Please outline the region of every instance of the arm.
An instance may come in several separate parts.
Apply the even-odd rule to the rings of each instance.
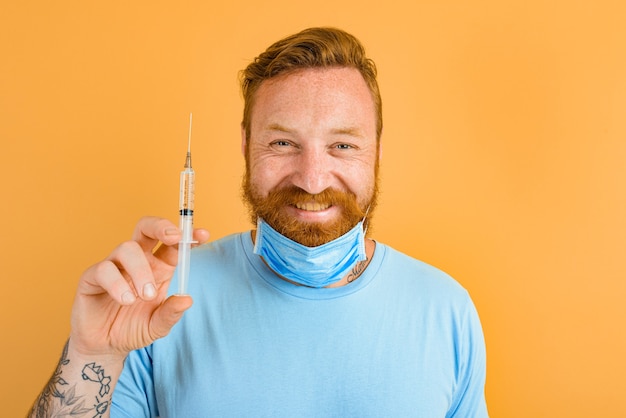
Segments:
[[[190,296],[167,296],[168,286],[177,261],[176,245],[180,239],[180,231],[168,220],[156,218],[143,218],[137,225],[131,241],[121,244],[103,261],[91,267],[81,276],[72,310],[70,336],[54,374],[34,404],[29,417],[73,416],[80,417],[108,417],[113,391],[123,367],[124,360],[130,351],[146,346],[168,334],[170,330],[192,303]],[[196,230],[193,237],[201,243],[207,240],[209,234],[204,230]]]
[[[94,416],[101,417],[108,416],[108,410],[111,402],[112,390],[122,369],[123,363],[113,359],[107,360],[102,357],[98,358],[103,364],[83,358],[74,354],[70,360],[70,340],[65,346],[61,357],[54,373],[44,389],[36,400],[28,417],[47,417],[60,415],[65,416]]]
[[[453,408],[448,412],[447,417],[460,417],[487,418],[488,414],[485,396],[486,364],[486,353],[484,337],[478,314],[472,302],[468,298],[464,320],[461,330],[459,357],[458,361],[459,367],[457,378],[457,385],[453,402]]]

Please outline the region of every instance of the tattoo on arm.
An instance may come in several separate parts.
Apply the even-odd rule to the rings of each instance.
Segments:
[[[76,384],[71,385],[63,378],[63,370],[70,362],[67,356],[69,340],[65,345],[61,358],[53,375],[34,404],[29,416],[38,418],[51,417],[81,417],[100,418],[108,410],[111,401],[110,388],[111,376],[106,376],[103,369],[94,362],[85,365],[82,370],[82,376],[83,380],[100,384],[100,389],[94,400],[93,404],[83,395],[76,395]]]

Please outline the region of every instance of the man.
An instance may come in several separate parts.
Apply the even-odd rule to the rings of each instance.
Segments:
[[[355,37],[335,28],[311,28],[273,44],[243,71],[241,76],[245,105],[242,126],[242,151],[247,162],[243,190],[256,230],[231,236],[195,248],[189,284],[189,296],[168,295],[178,284],[170,282],[176,262],[176,246],[181,234],[169,220],[145,217],[138,224],[132,241],[120,245],[106,260],[88,269],[81,278],[73,308],[71,334],[55,374],[33,408],[33,416],[50,416],[74,410],[75,416],[155,417],[487,417],[484,395],[485,351],[480,323],[468,293],[446,274],[364,236],[376,204],[378,163],[381,155],[382,112],[375,67]],[[208,232],[196,229],[195,238],[201,243],[207,242]]]

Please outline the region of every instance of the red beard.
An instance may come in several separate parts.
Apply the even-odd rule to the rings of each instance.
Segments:
[[[295,186],[271,190],[267,197],[260,197],[253,189],[247,177],[244,182],[244,197],[249,207],[253,222],[259,217],[265,220],[270,226],[283,235],[303,245],[310,247],[318,246],[331,241],[345,234],[365,217],[365,212],[369,207],[373,208],[376,194],[374,191],[373,197],[364,208],[359,207],[355,195],[329,188],[318,194],[312,195]],[[315,202],[323,206],[328,205],[339,207],[342,214],[335,220],[322,223],[300,221],[287,214],[286,207],[291,206],[295,207],[297,203],[306,203]]]

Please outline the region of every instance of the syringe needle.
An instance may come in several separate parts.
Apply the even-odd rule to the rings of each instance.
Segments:
[[[186,156],[185,164],[184,168],[191,168],[191,160],[190,145],[191,141],[192,123],[192,113],[190,113],[189,125],[188,142],[188,148]]]
[[[188,154],[190,154],[191,133],[192,129],[192,113],[190,113],[189,124],[188,142]]]

